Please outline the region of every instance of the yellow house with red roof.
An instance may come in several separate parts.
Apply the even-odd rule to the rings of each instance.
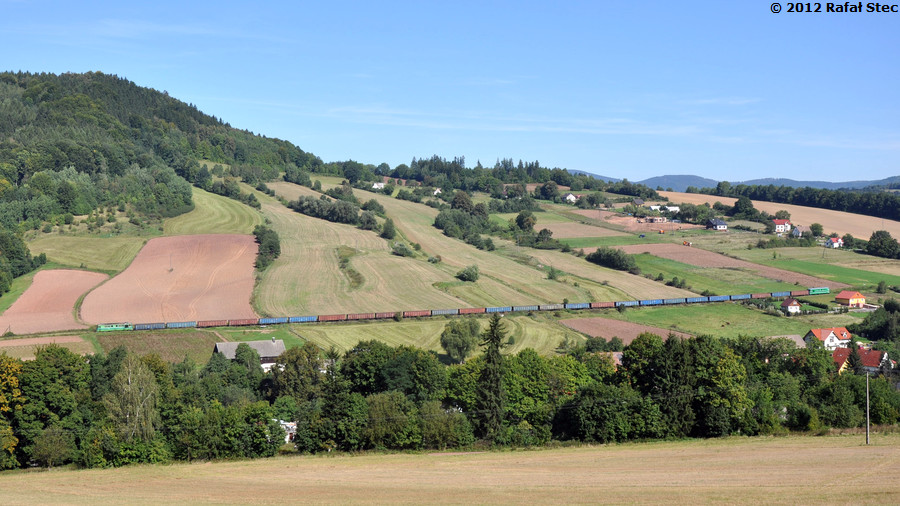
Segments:
[[[851,307],[857,307],[861,308],[865,306],[865,297],[859,292],[844,290],[834,297],[837,303]]]

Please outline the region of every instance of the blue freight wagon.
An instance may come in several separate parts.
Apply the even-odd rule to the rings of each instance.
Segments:
[[[518,312],[533,311],[537,311],[539,310],[539,306],[535,305],[531,305],[529,306],[513,306],[513,311]]]
[[[772,297],[789,297],[790,295],[790,291],[784,291],[780,292],[772,292]]]
[[[140,324],[135,324],[134,327],[135,330],[148,330],[165,329],[165,323],[142,323]]]
[[[487,307],[485,312],[488,313],[502,313],[509,312],[513,311],[511,306],[506,306],[508,307]]]
[[[731,295],[731,300],[742,300],[749,299],[751,298],[751,294],[741,294],[739,295]]]
[[[689,303],[704,303],[709,301],[708,297],[702,296],[704,297],[696,297],[686,298],[686,302]]]
[[[687,302],[687,298],[674,298],[672,299],[665,299],[664,298],[663,303],[667,305],[678,304],[682,304]]]
[[[288,323],[288,317],[269,317],[267,318],[259,318],[259,325],[279,324]]]
[[[564,309],[564,305],[562,304],[543,304],[538,307],[542,311],[548,311]]]
[[[651,300],[642,300],[638,303],[642,306],[646,306],[659,305],[663,304],[663,300],[661,299],[653,299]]]
[[[170,322],[166,323],[166,328],[192,328],[197,326],[197,321],[187,321],[185,322]]]
[[[590,308],[590,303],[568,303],[564,305],[566,309],[585,309]]]
[[[634,300],[636,301],[618,301],[615,303],[616,307],[620,307],[625,306],[623,307],[637,306],[639,305],[639,301]]]
[[[447,315],[458,315],[460,310],[456,309],[440,309],[438,310],[432,310],[432,316]]]
[[[295,316],[288,319],[289,323],[296,323],[317,322],[317,316]]]
[[[708,298],[709,302],[714,302],[729,301],[730,297],[727,295],[718,295],[714,296],[709,296]]]

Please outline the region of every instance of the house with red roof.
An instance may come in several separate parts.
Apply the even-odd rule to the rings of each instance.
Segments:
[[[835,328],[831,328],[811,329],[804,337],[804,341],[808,343],[815,338],[822,343],[826,349],[832,351],[838,348],[846,348],[850,343],[852,335],[845,327],[839,327]]]
[[[845,305],[851,307],[856,307],[861,308],[865,306],[865,297],[859,292],[844,290],[834,297],[838,304]]]
[[[779,234],[789,232],[791,229],[791,222],[787,219],[772,219],[775,226],[775,232]]]
[[[835,249],[843,247],[843,240],[839,236],[835,238],[828,238],[825,243],[825,247]]]
[[[860,346],[857,350],[859,355],[863,371],[868,373],[877,375],[884,371],[892,368],[892,362],[889,360],[887,352],[876,350],[869,350]],[[833,351],[832,357],[838,373],[838,374],[849,371],[849,359],[852,352],[852,348],[838,348]]]

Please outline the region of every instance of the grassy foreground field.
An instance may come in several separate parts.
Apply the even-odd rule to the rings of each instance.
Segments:
[[[295,457],[239,462],[180,464],[165,466],[139,466],[105,470],[0,473],[0,496],[5,504],[63,503],[68,504],[181,504],[304,503],[455,504],[539,503],[543,504],[632,503],[823,504],[827,503],[890,504],[900,495],[900,481],[893,475],[900,464],[900,434],[873,435],[871,446],[866,446],[862,435],[817,437],[750,438],[644,443],[531,451]]]

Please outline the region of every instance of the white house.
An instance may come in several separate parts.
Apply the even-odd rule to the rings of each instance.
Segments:
[[[709,229],[713,229],[719,231],[727,231],[727,224],[723,220],[719,219],[709,219],[705,228]]]
[[[650,210],[655,211],[660,211],[662,207],[663,206],[657,205],[650,205],[649,208]]]
[[[793,298],[787,298],[781,305],[782,310],[787,312],[789,314],[799,314],[801,311],[801,306],[800,302]]]
[[[849,346],[852,337],[849,331],[844,327],[830,328],[812,329],[803,337],[806,342],[816,339],[822,342],[825,348],[832,351],[838,348],[843,348]]]
[[[825,247],[835,249],[844,247],[843,246],[843,241],[842,239],[838,237],[839,238],[831,238],[827,239],[825,243]]]
[[[775,228],[775,232],[779,234],[789,232],[791,228],[791,224],[789,220],[785,219],[774,219],[773,221]]]
[[[680,211],[680,207],[678,206],[665,206],[665,209],[666,211],[674,214],[675,213],[679,213]]]
[[[564,200],[568,203],[573,204],[578,200],[577,196],[571,193],[567,193],[564,197]]]
[[[380,190],[384,189],[385,185],[385,183],[383,182],[375,182],[377,183],[373,183],[372,188],[374,190]]]
[[[436,188],[433,192],[433,196],[436,196],[442,193],[442,192],[441,188]]]
[[[791,231],[791,235],[796,238],[807,237],[811,235],[811,231],[808,226],[800,225],[796,225]]]

